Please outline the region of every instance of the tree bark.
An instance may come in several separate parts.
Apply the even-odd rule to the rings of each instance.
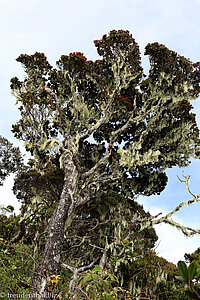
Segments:
[[[67,151],[63,153],[62,162],[65,175],[65,180],[59,203],[57,207],[53,213],[48,226],[46,243],[42,258],[36,271],[35,270],[34,278],[32,284],[31,295],[36,293],[40,295],[40,299],[47,299],[49,296],[49,287],[48,280],[51,275],[56,275],[58,266],[59,265],[61,253],[63,248],[64,236],[64,228],[66,220],[69,215],[73,210],[74,206],[74,196],[76,188],[76,168],[73,162],[71,153]]]

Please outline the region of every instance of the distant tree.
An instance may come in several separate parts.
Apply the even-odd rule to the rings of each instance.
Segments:
[[[5,138],[1,136],[0,137],[0,185],[2,185],[6,177],[11,173],[13,173],[19,170],[20,166],[21,168],[23,162],[21,154],[19,148],[13,146],[13,144],[11,143]]]
[[[24,67],[26,74],[25,80],[21,81],[16,77],[11,80],[11,87],[20,105],[21,118],[18,123],[13,126],[14,135],[25,142],[25,147],[37,158],[39,163],[35,167],[39,172],[44,173],[47,166],[53,162],[55,156],[58,156],[64,177],[62,190],[58,203],[48,223],[46,243],[42,257],[33,282],[34,289],[41,293],[47,288],[47,278],[57,272],[64,241],[64,229],[67,218],[81,205],[88,203],[110,191],[115,192],[130,199],[142,194],[146,195],[159,194],[165,187],[167,183],[166,168],[174,166],[188,166],[190,156],[199,157],[199,133],[190,102],[198,97],[200,89],[200,63],[193,63],[162,45],[155,43],[146,45],[145,55],[149,55],[151,67],[148,79],[144,79],[143,71],[140,62],[140,55],[138,46],[130,33],[122,30],[113,31],[94,42],[101,60],[89,61],[80,52],[62,56],[57,63],[57,68],[53,68],[48,62],[44,54],[38,53],[31,55],[22,54],[17,59]]]
[[[192,253],[185,253],[184,257],[186,262],[189,263],[193,263],[191,262],[195,261],[199,263],[200,263],[200,247],[198,248]]]

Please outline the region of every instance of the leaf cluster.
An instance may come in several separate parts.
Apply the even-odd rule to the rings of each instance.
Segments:
[[[192,299],[200,299],[200,286],[199,282],[200,278],[200,267],[198,262],[194,260],[189,264],[191,265],[187,266],[185,262],[181,261],[178,262],[178,268],[180,275],[181,276],[177,276],[177,279],[188,284],[188,288],[186,292],[188,296]]]

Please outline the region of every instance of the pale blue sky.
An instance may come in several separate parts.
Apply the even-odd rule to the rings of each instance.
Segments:
[[[9,87],[11,77],[16,76],[23,77],[23,68],[14,60],[22,53],[32,54],[36,51],[44,52],[52,65],[62,55],[74,51],[81,51],[90,59],[97,59],[96,49],[93,44],[93,40],[98,39],[104,34],[113,29],[122,29],[129,30],[139,44],[142,54],[147,43],[156,41],[164,44],[169,48],[194,61],[200,61],[200,20],[199,16],[200,6],[200,0],[170,0],[166,1],[146,0],[88,0],[84,1],[44,0],[0,0],[0,81],[0,134],[8,138],[17,145],[21,145],[10,132],[12,124],[17,121],[19,114],[17,109],[14,105],[15,100],[11,95]],[[140,199],[146,209],[153,213],[159,211],[167,212],[172,209],[180,202],[191,199],[185,190],[185,186],[178,181],[176,174],[180,176],[182,171],[178,167],[168,170],[169,180],[167,188],[161,195],[148,198]],[[165,225],[156,227],[160,240],[160,244],[156,250],[161,255],[174,262],[183,258],[183,254],[188,251],[193,251],[200,246],[200,237],[185,239],[181,233]],[[200,227],[200,204],[195,204],[194,207],[185,209],[177,215],[178,220],[189,226]],[[191,174],[191,189],[196,193],[200,193],[200,161],[193,161],[189,168],[184,170],[186,175]],[[14,198],[11,194],[12,178],[8,178],[4,188],[0,188],[1,202],[7,204],[14,203]],[[200,121],[200,103],[198,99],[194,104],[196,114]],[[143,66],[147,72],[149,59],[142,57]]]

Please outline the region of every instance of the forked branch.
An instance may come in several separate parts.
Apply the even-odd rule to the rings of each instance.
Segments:
[[[190,176],[185,176],[183,171],[182,175],[185,179],[186,180],[181,180],[178,176],[178,178],[181,182],[185,182],[186,185],[186,189],[193,198],[193,199],[190,200],[185,202],[180,203],[179,205],[175,207],[175,209],[164,216],[159,218],[158,217],[161,213],[155,216],[151,216],[150,218],[142,219],[140,220],[141,224],[141,228],[142,230],[150,226],[156,225],[162,223],[166,223],[171,225],[182,231],[185,235],[189,237],[196,234],[200,234],[200,229],[196,229],[185,226],[182,225],[175,221],[171,218],[174,214],[182,208],[186,206],[188,206],[194,203],[200,202],[200,194],[196,196],[195,194],[190,191],[189,184]]]

